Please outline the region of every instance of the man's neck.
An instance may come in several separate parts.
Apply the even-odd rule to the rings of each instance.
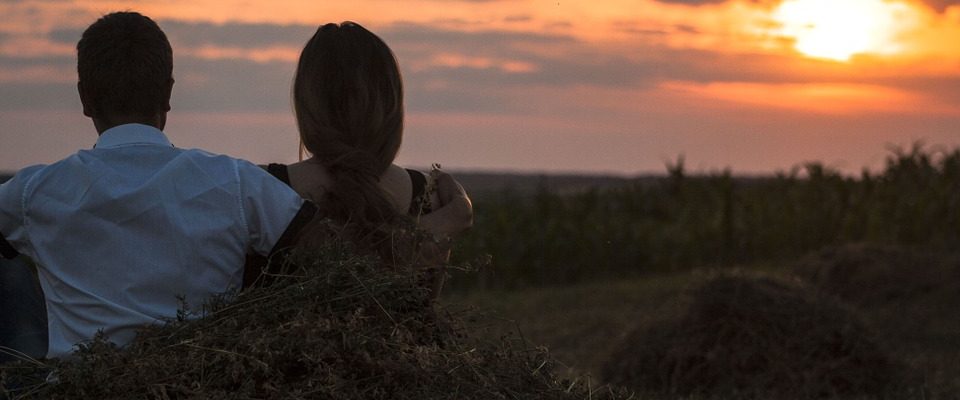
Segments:
[[[98,135],[100,135],[107,130],[117,126],[134,123],[152,126],[163,131],[166,119],[166,112],[161,115],[159,114],[149,118],[145,118],[142,116],[116,115],[110,116],[103,118],[96,117],[92,118]]]

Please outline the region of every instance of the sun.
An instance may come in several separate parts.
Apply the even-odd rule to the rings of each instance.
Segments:
[[[779,33],[794,39],[796,50],[810,57],[842,61],[847,61],[855,54],[892,54],[901,50],[896,42],[899,19],[909,8],[908,4],[886,0],[785,0],[774,12],[773,17],[780,25]]]

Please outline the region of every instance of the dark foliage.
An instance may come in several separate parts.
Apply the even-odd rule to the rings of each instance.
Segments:
[[[577,282],[650,273],[686,270],[700,267],[758,263],[782,263],[827,246],[863,242],[960,248],[960,148],[948,151],[929,150],[918,145],[908,150],[893,149],[880,175],[864,171],[859,177],[845,176],[819,163],[809,163],[772,177],[738,178],[727,172],[704,175],[687,175],[682,161],[668,167],[668,176],[657,179],[642,179],[620,187],[582,190],[575,193],[559,193],[543,187],[531,195],[507,191],[496,196],[486,195],[478,200],[475,228],[459,241],[455,254],[466,260],[485,254],[492,255],[494,269],[478,276],[458,279],[458,285],[497,288],[512,288]]]

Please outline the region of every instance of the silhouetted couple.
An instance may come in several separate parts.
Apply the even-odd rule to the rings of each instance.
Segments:
[[[163,31],[149,18],[129,11],[106,15],[87,28],[77,45],[78,87],[84,114],[92,119],[99,137],[93,149],[82,150],[54,164],[25,167],[0,188],[0,255],[17,260],[0,262],[0,338],[6,360],[16,351],[35,358],[68,356],[79,342],[90,340],[99,330],[120,346],[131,341],[140,327],[176,317],[182,301],[196,310],[212,296],[256,283],[261,267],[245,263],[253,256],[265,257],[293,245],[301,229],[316,217],[350,225],[355,238],[372,236],[412,215],[430,234],[451,236],[472,224],[472,208],[460,185],[447,174],[427,175],[392,164],[401,144],[404,115],[402,84],[395,56],[381,39],[355,23],[322,25],[303,50],[294,82],[294,105],[302,146],[310,157],[289,166],[271,164],[267,170],[240,159],[172,146],[163,132],[173,87],[172,50]],[[36,265],[36,279],[27,258]]]

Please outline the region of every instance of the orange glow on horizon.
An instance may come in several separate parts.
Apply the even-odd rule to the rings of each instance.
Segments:
[[[960,108],[934,104],[919,94],[877,85],[860,84],[826,83],[795,84],[791,83],[770,84],[741,82],[719,82],[704,84],[684,82],[669,82],[662,85],[663,89],[680,92],[703,98],[717,100],[756,107],[782,109],[837,115],[874,113],[933,114],[960,115]]]

